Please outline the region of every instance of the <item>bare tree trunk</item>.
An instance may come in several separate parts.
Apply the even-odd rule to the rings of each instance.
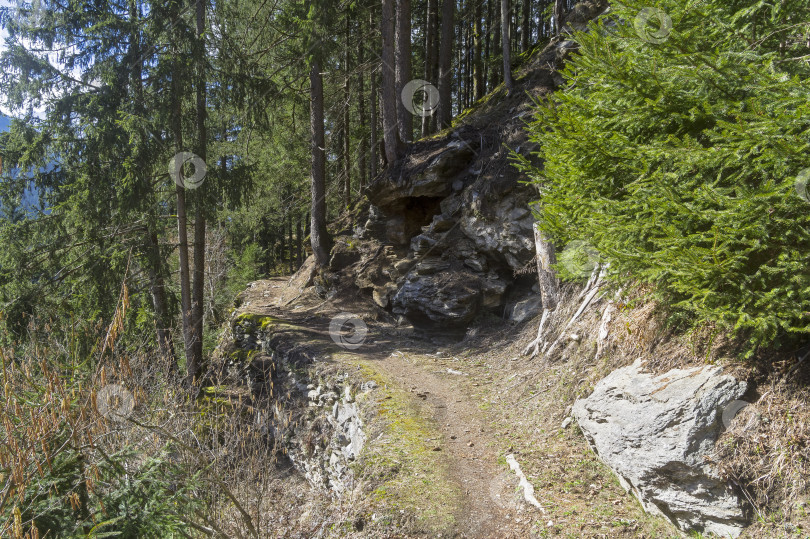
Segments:
[[[543,311],[542,317],[538,327],[536,338],[523,349],[523,355],[537,356],[541,350],[541,346],[544,342],[544,333],[545,325],[554,313],[559,302],[560,293],[558,281],[552,267],[556,262],[556,258],[554,246],[543,234],[535,222],[534,227],[534,233],[538,274],[538,281],[540,286]]]
[[[293,221],[291,212],[287,212],[287,217],[288,246],[288,262],[289,272],[292,276],[295,270],[294,267],[296,256],[296,250],[295,241],[293,233]]]
[[[557,263],[554,245],[546,238],[535,222],[534,229],[534,234],[537,257],[538,280],[540,285],[543,309],[555,310],[559,300],[559,283],[553,269],[553,265]]]
[[[396,0],[396,80],[397,108],[399,124],[399,137],[402,142],[411,142],[413,138],[413,115],[405,108],[401,93],[404,86],[412,79],[411,70],[411,0]]]
[[[145,240],[144,253],[147,260],[146,264],[150,282],[150,290],[155,318],[157,346],[162,356],[170,360],[173,369],[177,371],[177,362],[171,330],[172,325],[165,291],[164,262],[161,256],[156,224],[157,218],[154,211],[151,207],[146,218],[148,222],[145,234]],[[140,16],[136,0],[129,0],[129,13],[133,30],[130,35],[131,43],[131,54],[135,60],[132,65],[131,82],[135,96],[134,103],[136,114],[143,116],[145,112],[143,93],[143,60],[141,54],[141,39],[137,30]],[[148,175],[142,174],[141,179],[147,187],[147,191],[152,192]],[[156,206],[153,200],[151,206]]]
[[[498,0],[490,0],[495,4],[493,10],[493,23],[492,27],[494,31],[494,37],[492,46],[493,60],[497,60],[496,51],[501,41],[501,12],[499,8]],[[491,72],[491,85],[493,89],[499,84],[500,80],[499,74],[501,73],[501,69],[493,65]]]
[[[394,0],[382,0],[381,30],[382,42],[382,94],[381,98],[382,104],[383,135],[386,160],[389,166],[393,165],[400,153],[400,142],[397,113],[398,96],[396,94],[396,60],[394,43],[395,39],[395,23]]]
[[[301,266],[303,262],[302,256],[303,242],[301,220],[300,215],[296,220],[296,263],[297,267]]]
[[[201,188],[196,195],[194,230],[194,274],[192,294],[193,350],[194,352],[193,367],[189,363],[189,375],[193,377],[197,375],[202,365],[203,359],[204,303],[206,232],[206,210],[204,196],[204,192]],[[206,126],[207,114],[206,106],[207,99],[205,66],[205,44],[204,40],[205,22],[205,0],[196,0],[195,8],[196,16],[195,64],[198,72],[196,95],[197,147],[197,154],[204,162],[207,158],[207,130]]]
[[[362,142],[366,128],[367,122],[365,100],[364,73],[365,68],[364,61],[364,55],[365,43],[361,40],[359,44],[358,53],[358,64],[360,68],[358,71],[358,79],[357,83],[358,89],[359,120],[361,137],[360,151],[358,153],[358,175],[359,188],[362,197],[362,192],[367,182],[367,176],[366,153],[364,148],[362,148]],[[362,19],[358,19],[357,23],[358,35],[362,35],[363,28]]]
[[[521,44],[521,52],[525,52],[529,49],[531,28],[530,24],[531,4],[530,0],[522,0]]]
[[[370,77],[370,99],[371,103],[370,138],[370,181],[374,180],[378,173],[379,160],[378,151],[378,103],[379,97],[377,89],[377,77],[376,70],[372,70]]]
[[[181,315],[187,371],[190,381],[196,374],[196,366],[194,362],[193,333],[191,295],[189,258],[185,188],[182,181],[176,180],[175,188],[177,211],[178,239],[179,274],[181,293]],[[177,64],[171,84],[172,129],[177,152],[183,152],[183,147],[181,96],[181,90],[180,85],[182,68]]]
[[[427,0],[427,6],[425,40],[425,80],[431,83],[435,82],[435,73],[434,69],[436,62],[436,50],[437,36],[436,36],[438,12],[437,11],[437,0]],[[424,115],[422,118],[422,126],[421,131],[422,137],[428,136],[432,131],[433,115]]]
[[[439,53],[439,115],[438,122],[441,128],[445,128],[450,126],[452,119],[452,78],[451,67],[453,40],[453,22],[455,7],[455,0],[442,0],[441,29],[441,37]]]
[[[311,142],[311,243],[317,266],[325,266],[328,262],[329,244],[330,242],[326,226],[325,173],[325,148],[324,115],[323,81],[319,59],[315,58],[311,61],[310,72],[310,114]]]
[[[554,29],[555,35],[559,35],[562,31],[563,26],[564,0],[555,0],[554,15],[555,22]]]
[[[510,13],[509,0],[501,0],[502,43],[503,55],[503,68],[504,80],[508,94],[512,93],[514,84],[513,83],[511,71],[510,38]]]
[[[474,100],[477,101],[483,97],[485,92],[484,85],[484,78],[482,52],[482,25],[481,21],[482,15],[482,7],[480,1],[475,1],[474,10],[474,22],[473,26],[474,50],[473,62],[474,76]]]

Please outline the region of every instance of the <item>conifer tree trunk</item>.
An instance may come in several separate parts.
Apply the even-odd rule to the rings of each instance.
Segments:
[[[531,28],[530,22],[531,6],[530,0],[522,0],[521,44],[521,52],[525,52],[529,49]]]
[[[197,375],[202,364],[203,358],[204,302],[206,231],[206,210],[203,189],[199,189],[196,196],[194,230],[194,274],[192,294],[193,351],[194,356],[189,368],[189,375],[193,377]],[[197,72],[196,97],[197,145],[197,154],[204,162],[207,158],[207,130],[206,126],[207,114],[206,106],[207,98],[206,86],[204,33],[205,29],[205,0],[196,0],[195,10],[196,16],[195,65]]]
[[[467,20],[469,16],[470,6],[470,0],[464,1],[465,15],[462,19],[463,29],[463,51],[464,73],[464,108],[468,108],[471,102],[473,81],[472,66],[472,37],[471,26]]]
[[[508,94],[511,94],[513,89],[513,83],[511,71],[510,43],[510,29],[509,0],[501,0],[502,43],[503,53],[503,70],[505,86]]]
[[[162,357],[169,359],[173,369],[177,370],[177,364],[172,335],[170,315],[165,291],[164,268],[164,262],[160,252],[156,222],[157,216],[154,210],[150,208],[147,218],[144,247],[150,284],[150,290],[155,318],[157,345]],[[145,112],[143,92],[143,62],[141,50],[141,41],[137,30],[140,16],[136,0],[129,0],[129,14],[133,29],[130,35],[131,43],[131,54],[134,61],[132,65],[131,80],[134,93],[134,106],[136,114],[141,117],[146,117]],[[142,181],[148,186],[147,191],[151,190],[150,181],[147,175],[142,175]]]
[[[329,243],[329,238],[326,226],[325,173],[325,148],[324,115],[323,81],[319,59],[315,58],[311,61],[310,72],[310,117],[311,139],[311,230],[310,234],[311,244],[317,265],[323,267],[328,263]]]
[[[343,188],[344,198],[343,203],[346,208],[350,207],[351,199],[351,164],[350,117],[350,51],[350,41],[351,17],[347,13],[346,20],[345,37],[346,41],[345,46],[344,69],[345,69],[343,91],[344,98],[343,103],[343,166],[344,184]]]
[[[482,15],[481,1],[474,1],[474,8],[473,34],[474,44],[473,48],[474,90],[474,101],[481,99],[484,94],[484,78],[482,52],[482,25],[481,21]]]
[[[436,73],[434,69],[436,62],[436,49],[437,37],[436,35],[438,14],[437,9],[437,0],[427,0],[426,26],[425,35],[425,80],[431,83],[435,83],[435,77]],[[432,131],[432,126],[434,115],[426,115],[422,117],[422,124],[421,133],[423,137],[428,136]]]
[[[359,65],[357,85],[358,89],[358,97],[359,119],[361,138],[362,142],[366,130],[367,120],[367,114],[365,102],[365,98],[364,71],[365,67],[364,62],[364,55],[365,43],[361,40],[359,44],[358,53],[358,65]],[[362,197],[362,192],[367,182],[367,178],[368,172],[366,162],[366,153],[361,142],[358,157],[358,176],[359,188]],[[363,27],[362,19],[358,19],[357,23],[358,35],[362,35]]]
[[[177,368],[176,359],[171,331],[171,327],[165,290],[165,284],[157,234],[152,225],[147,232],[148,239],[146,248],[149,261],[148,271],[150,282],[150,289],[155,316],[156,332],[158,347],[162,356],[170,360],[173,368]]]
[[[411,70],[411,0],[396,0],[396,98],[399,127],[399,137],[402,142],[411,142],[413,138],[413,115],[405,108],[401,93],[404,86],[412,79]]]
[[[563,23],[564,4],[565,0],[555,0],[554,15],[555,24],[554,27],[554,31],[555,35],[559,35],[562,31]]]
[[[303,262],[302,256],[303,246],[302,227],[300,214],[296,221],[296,267],[299,269]]]
[[[457,83],[456,88],[456,115],[461,114],[464,108],[464,97],[463,93],[464,89],[464,56],[463,58],[464,44],[463,17],[463,12],[460,12],[457,18],[457,25],[455,34],[459,44],[456,48],[456,62],[457,70],[456,79]]]
[[[501,11],[499,5],[499,0],[490,0],[494,3],[493,10],[493,22],[492,27],[494,31],[494,35],[492,47],[493,61],[493,67],[491,70],[491,86],[493,89],[499,84],[500,80],[499,74],[501,73],[501,68],[495,65],[494,60],[498,59],[495,51],[501,46]]]
[[[486,87],[485,90],[485,94],[492,90],[489,76],[490,70],[489,66],[490,62],[490,54],[491,50],[490,46],[491,42],[491,30],[493,22],[493,12],[492,8],[493,0],[486,0],[487,6],[484,39],[483,66],[483,81]]]
[[[193,378],[196,374],[196,367],[194,360],[192,309],[188,240],[186,198],[186,191],[182,181],[175,181],[175,187],[178,236],[179,275],[181,294],[181,315],[188,381],[193,382]],[[181,81],[183,70],[180,62],[176,60],[171,81],[171,120],[175,148],[178,153],[184,151],[182,127],[181,88]],[[175,56],[180,54],[175,44],[174,49]]]
[[[294,267],[296,256],[296,252],[295,241],[293,233],[293,221],[291,212],[287,212],[287,217],[288,246],[288,260],[289,272],[292,276],[295,270]]]
[[[441,37],[439,55],[439,116],[438,121],[442,129],[450,126],[452,119],[452,76],[451,69],[453,38],[453,33],[455,4],[455,0],[442,0],[441,27]]]
[[[394,0],[382,0],[381,30],[382,42],[382,64],[381,68],[382,88],[381,96],[384,148],[386,160],[389,166],[393,165],[400,153],[400,142],[397,112],[398,108],[397,104],[399,100],[396,91],[396,67],[395,42],[395,21]]]
[[[178,184],[175,187],[177,211],[178,237],[179,273],[181,293],[181,314],[184,342],[184,347],[187,363],[187,373],[191,378],[195,373],[193,362],[193,337],[190,279],[187,219],[185,192],[185,187]],[[179,153],[183,147],[182,133],[180,126],[180,97],[174,94],[173,99],[174,133],[175,144]],[[179,91],[178,84],[173,82],[174,93]]]
[[[370,76],[370,99],[371,103],[370,138],[370,181],[374,180],[378,173],[379,160],[378,149],[378,113],[379,93],[377,90],[377,77],[376,70],[372,70]]]

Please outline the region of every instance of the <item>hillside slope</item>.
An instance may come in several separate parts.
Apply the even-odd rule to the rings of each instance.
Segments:
[[[710,333],[679,334],[666,326],[661,310],[644,288],[630,294],[608,287],[594,263],[565,269],[584,278],[560,285],[557,309],[544,312],[537,280],[536,246],[530,204],[536,194],[509,162],[510,151],[532,158],[523,127],[535,98],[560,89],[560,65],[577,45],[560,38],[528,57],[517,74],[515,91],[509,97],[501,87],[459,118],[453,128],[409,147],[407,155],[369,186],[366,198],[332,227],[337,236],[329,267],[317,273],[311,260],[289,281],[258,281],[244,293],[233,320],[246,316],[271,316],[317,332],[297,341],[313,349],[314,365],[322,363],[362,387],[375,383],[361,407],[368,433],[362,453],[349,465],[356,480],[347,492],[310,491],[303,495],[317,511],[291,506],[279,529],[295,518],[301,534],[314,529],[322,536],[399,536],[448,534],[463,537],[517,537],[559,535],[570,537],[679,537],[686,526],[695,534],[711,529],[712,517],[675,514],[667,501],[650,503],[643,491],[648,485],[628,484],[627,476],[618,478],[592,450],[598,443],[582,434],[571,417],[574,403],[591,395],[608,375],[643,358],[645,371],[667,388],[670,372],[697,373],[711,362],[737,386],[734,414],[725,400],[713,407],[701,438],[701,462],[687,474],[666,478],[676,490],[699,494],[701,481],[708,477],[741,507],[749,524],[743,531],[737,515],[721,525],[744,537],[787,537],[807,530],[807,370],[799,353],[774,359],[768,368],[736,362],[726,353],[733,343],[712,341]],[[536,504],[528,500],[510,463],[517,463],[534,491]],[[707,476],[690,485],[697,467]],[[259,340],[273,341],[272,331]]]

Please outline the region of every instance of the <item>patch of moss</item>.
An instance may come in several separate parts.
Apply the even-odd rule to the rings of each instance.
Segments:
[[[368,394],[359,395],[359,399],[376,398],[376,410],[383,425],[383,433],[368,444],[354,469],[358,475],[377,484],[371,496],[375,512],[392,514],[392,520],[401,520],[401,510],[413,515],[415,523],[426,532],[432,533],[450,529],[455,523],[455,513],[461,501],[461,491],[459,486],[451,480],[449,465],[443,452],[434,451],[435,444],[429,441],[439,438],[439,432],[433,421],[425,418],[424,414],[410,394],[399,388],[384,374],[364,362],[357,362],[364,379],[376,381],[379,388]]]
[[[246,335],[255,336],[257,332],[266,332],[272,328],[280,326],[283,322],[279,319],[270,315],[246,312],[237,316],[232,323],[232,328],[240,326]]]
[[[235,348],[229,355],[232,360],[236,363],[250,363],[255,357],[259,352],[258,350],[247,350],[240,348]]]
[[[504,87],[502,82],[489,93],[474,103],[468,108],[464,110],[452,120],[452,127],[455,128],[464,122],[465,119],[478,112],[481,110],[496,97],[502,97],[501,93]]]
[[[244,312],[236,317],[233,323],[235,325],[240,325],[265,330],[272,325],[281,323],[281,319],[268,315],[248,312]]]

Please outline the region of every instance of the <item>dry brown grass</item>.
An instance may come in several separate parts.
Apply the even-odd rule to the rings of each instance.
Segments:
[[[763,535],[784,533],[799,529],[810,530],[810,519],[808,513],[808,483],[810,476],[810,391],[793,380],[774,376],[756,389],[762,394],[754,403],[742,409],[716,445],[721,473],[739,487],[745,494],[757,514],[754,530]]]

